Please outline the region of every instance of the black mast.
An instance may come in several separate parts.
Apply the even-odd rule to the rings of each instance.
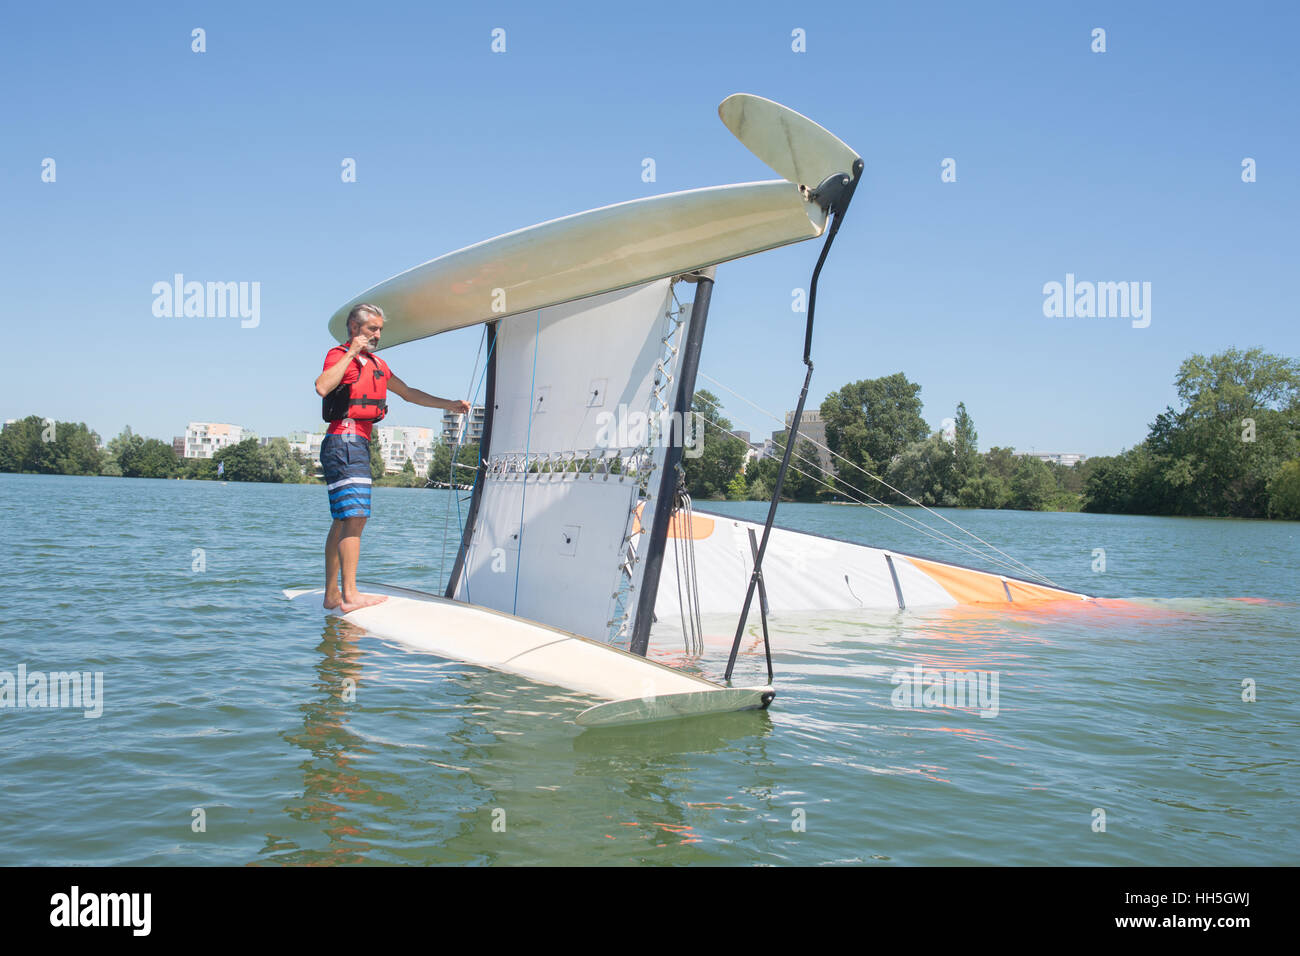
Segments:
[[[790,427],[762,535],[753,559],[754,563],[733,642],[724,679],[730,681],[745,626],[756,588],[762,588],[761,568],[784,482],[796,442],[813,369],[811,350],[817,283],[824,263],[861,176],[864,166],[862,159],[857,158],[851,173],[838,173],[828,177],[809,197],[826,209],[833,219],[811,279],[803,356],[806,373]],[[760,603],[765,643],[767,647],[766,601]],[[770,647],[768,648],[770,681]]]
[[[479,459],[471,502],[464,527],[462,538],[444,596],[454,600],[458,579],[464,569],[467,553],[475,527],[477,512],[483,495],[494,415],[495,398],[496,358],[494,347],[497,335],[498,322],[490,322],[488,326],[488,342],[484,426],[479,445]],[[452,493],[456,494],[454,475],[454,456],[457,449],[453,449],[453,466]]]
[[[684,438],[678,431],[690,413],[699,361],[699,357],[714,280],[715,268],[709,267],[695,272],[696,289],[687,337],[682,353],[678,387],[670,420],[669,444],[665,457],[658,496],[656,500],[649,542],[645,554],[646,565],[642,579],[630,649],[633,653],[646,656],[670,519],[673,513]]]

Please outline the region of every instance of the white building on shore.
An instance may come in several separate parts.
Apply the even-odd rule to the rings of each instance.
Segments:
[[[411,461],[416,474],[421,477],[427,477],[438,437],[434,429],[426,427],[393,427],[375,427],[372,438],[378,440],[380,451],[384,461],[386,474],[402,471],[407,461]]]
[[[475,404],[469,414],[469,423],[465,434],[461,440],[463,444],[476,444],[481,442],[485,418],[485,406]],[[459,434],[461,426],[462,414],[444,411],[442,422],[442,441],[450,445],[455,443]]]
[[[320,448],[325,435],[326,426],[322,424],[316,432],[298,431],[290,432],[286,437],[291,450],[300,453],[311,460],[316,470],[320,471]]]
[[[806,440],[812,440],[817,446],[817,454],[822,471],[828,475],[834,473],[834,467],[827,444],[825,424],[818,409],[805,409],[801,417],[797,445]],[[788,431],[794,416],[793,410],[785,413],[786,431],[772,431],[771,437],[763,442],[762,457],[780,457],[784,450],[779,442]],[[793,462],[806,470],[807,463],[796,457],[792,457]],[[801,450],[796,445],[795,456]]]
[[[189,422],[184,437],[173,440],[173,449],[180,448],[178,454],[185,458],[212,458],[216,452],[249,438],[257,438],[256,434],[251,430],[235,424],[203,422]]]
[[[1053,463],[1071,467],[1086,461],[1088,456],[1078,453],[1054,453],[1030,451],[1016,453],[1026,457],[1033,457],[1047,463]]]

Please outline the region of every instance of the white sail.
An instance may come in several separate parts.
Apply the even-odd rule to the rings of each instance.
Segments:
[[[642,532],[636,514],[652,515],[659,506],[666,446],[657,432],[675,397],[675,381],[690,320],[690,303],[677,303],[672,279],[665,279],[505,319],[498,323],[494,348],[495,384],[478,498],[462,566],[448,592],[454,599],[507,612],[600,641],[625,634],[634,622],[635,600],[645,565],[638,552]]]

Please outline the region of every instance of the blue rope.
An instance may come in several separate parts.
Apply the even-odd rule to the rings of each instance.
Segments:
[[[519,575],[523,552],[522,548],[524,527],[524,507],[526,495],[531,433],[531,428],[536,402],[534,397],[530,408],[526,438],[526,442],[523,485],[523,490],[521,494],[521,515],[519,537],[519,549],[516,564],[516,575],[512,613],[517,613],[517,606]],[[541,309],[537,313],[537,318],[534,347],[534,357],[532,373],[532,381],[530,385],[530,396],[535,396],[535,379],[538,345],[540,334],[540,325]]]

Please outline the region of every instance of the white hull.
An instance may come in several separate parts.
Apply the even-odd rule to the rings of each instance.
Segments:
[[[1087,600],[1086,595],[1009,577],[835,539],[774,527],[764,559],[763,576],[770,609],[775,612],[869,608],[936,608],[970,604],[1009,606]],[[695,509],[692,528],[701,613],[739,614],[753,566],[749,530],[761,540],[762,524]],[[656,602],[657,617],[670,625],[680,618],[676,545],[687,531],[678,516],[671,527]]]
[[[664,719],[686,715],[735,711],[766,706],[773,696],[772,688],[728,688],[601,643],[505,613],[410,589],[366,584],[363,591],[388,595],[388,601],[343,615],[336,610],[326,612],[357,625],[371,635],[443,657],[507,673],[619,703],[620,707],[584,720],[583,716],[602,709],[599,705],[578,718],[585,725],[609,725]],[[287,589],[284,596],[308,609],[320,609],[324,589]]]

